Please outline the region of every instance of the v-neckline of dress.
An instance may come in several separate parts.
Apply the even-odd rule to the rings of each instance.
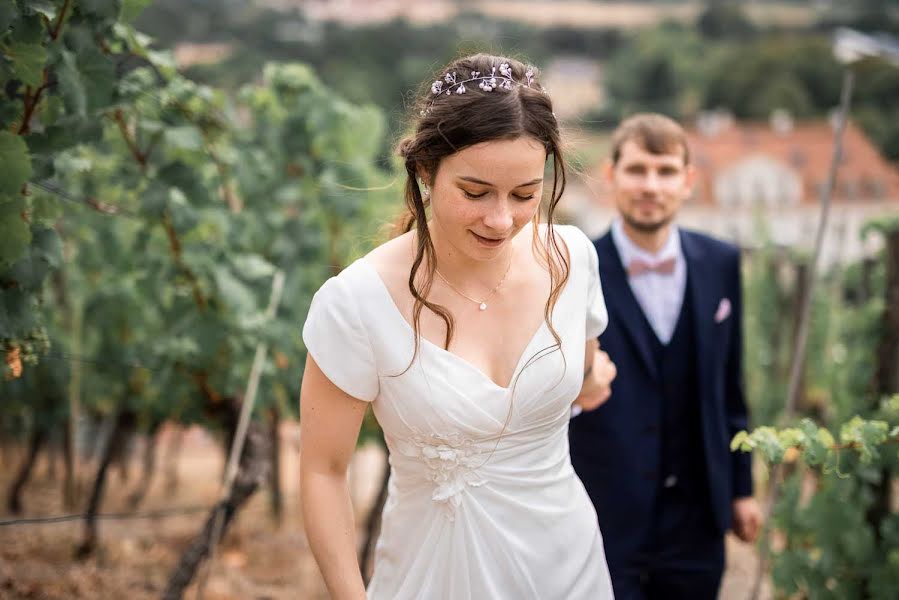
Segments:
[[[478,367],[466,359],[454,353],[431,341],[422,335],[418,335],[422,343],[422,347],[427,346],[442,354],[450,357],[476,373],[484,380],[488,382],[495,388],[507,393],[510,392],[518,377],[523,366],[522,362],[536,340],[547,326],[544,318],[530,337],[520,354],[508,384],[504,386],[499,384]],[[385,302],[410,334],[415,335],[414,328],[406,319],[397,305],[384,281],[373,265],[364,257],[359,259],[377,281],[378,286],[382,292]],[[556,307],[569,286],[570,276],[558,297]],[[553,312],[554,317],[556,308],[554,305]]]

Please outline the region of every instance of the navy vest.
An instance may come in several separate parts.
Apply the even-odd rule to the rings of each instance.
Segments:
[[[661,419],[661,448],[659,480],[663,485],[682,484],[685,490],[706,495],[705,464],[702,446],[701,419],[699,402],[698,372],[693,304],[688,275],[683,305],[672,337],[667,345],[662,344],[649,324],[648,320],[644,320],[660,380],[658,385],[659,393],[655,398],[662,404],[658,408]]]

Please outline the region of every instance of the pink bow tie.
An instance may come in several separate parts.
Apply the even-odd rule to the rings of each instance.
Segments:
[[[627,267],[627,272],[628,276],[633,277],[639,276],[651,272],[668,275],[674,272],[676,261],[676,257],[671,257],[655,263],[650,263],[637,258],[630,261]]]

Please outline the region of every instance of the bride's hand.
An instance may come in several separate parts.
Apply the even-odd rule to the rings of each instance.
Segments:
[[[616,367],[605,352],[599,349],[599,345],[596,340],[587,341],[587,352],[585,358],[585,369],[584,382],[580,394],[573,404],[586,411],[594,410],[607,401],[611,393],[611,384],[617,373]]]

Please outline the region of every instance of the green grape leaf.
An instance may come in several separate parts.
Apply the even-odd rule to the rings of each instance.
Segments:
[[[11,26],[11,38],[13,43],[32,44],[41,44],[46,32],[42,17],[36,13],[30,14],[20,14]]]
[[[13,338],[35,328],[37,324],[36,319],[38,314],[37,307],[37,302],[34,296],[25,290],[14,288],[0,288],[0,338]],[[0,220],[0,234],[3,230],[3,222]],[[5,278],[5,275],[0,275],[0,278]]]
[[[5,32],[16,18],[18,14],[17,8],[14,2],[6,0],[8,1],[0,2],[0,32]]]
[[[20,194],[23,186],[31,176],[32,172],[30,158],[27,145],[22,138],[7,131],[0,131],[0,165],[3,165],[3,174],[0,178],[0,196],[11,196]]]
[[[57,74],[60,92],[69,113],[81,117],[86,117],[88,100],[86,88],[76,63],[75,55],[64,49],[61,53],[61,60],[57,68]]]
[[[121,21],[130,22],[137,18],[146,7],[151,4],[153,0],[123,0],[121,12]]]
[[[22,215],[25,210],[25,200],[21,196],[12,201],[0,202],[0,268],[7,267],[17,261],[28,248],[31,241],[31,230],[29,225]]]
[[[24,84],[35,88],[41,85],[43,81],[43,70],[47,60],[47,52],[45,47],[40,44],[15,43],[5,49],[5,53],[13,62],[13,69],[15,76],[21,80]]]
[[[826,429],[820,428],[810,419],[803,419],[800,423],[799,427],[802,431],[804,436],[803,447],[803,455],[807,463],[811,465],[817,465],[823,463],[827,456],[832,444],[832,437]],[[827,436],[830,436],[831,444],[826,444]]]
[[[68,176],[73,176],[86,173],[93,167],[93,162],[89,157],[82,154],[70,153],[64,153],[54,159],[54,166],[61,175]]]
[[[14,99],[10,99],[3,94],[0,94],[0,129],[11,129],[13,123],[20,122],[24,111],[23,103]],[[5,74],[0,65],[0,78],[6,78]],[[9,82],[9,87],[13,87]]]
[[[275,271],[275,267],[270,263],[258,255],[252,254],[241,254],[232,258],[232,262],[236,270],[243,278],[252,280],[271,277]]]
[[[36,193],[31,197],[32,213],[32,219],[34,223],[52,224],[62,217],[63,211],[59,201],[52,198],[47,194],[41,193]]]
[[[52,95],[46,98],[40,105],[37,113],[43,126],[45,127],[53,125],[59,118],[64,116],[64,104],[59,96]]]
[[[805,432],[799,428],[786,428],[779,433],[779,437],[782,444],[786,447],[801,446],[805,443],[806,437]]]
[[[775,428],[766,426],[758,428],[751,434],[756,447],[763,455],[768,462],[774,463],[778,463],[782,462],[786,449],[782,443]]]
[[[164,133],[164,139],[167,145],[180,150],[196,151],[203,148],[203,139],[196,127],[190,126],[180,126],[166,129]]]
[[[740,431],[735,435],[730,444],[730,449],[732,453],[738,450],[744,451],[750,451],[752,448],[748,431]]]
[[[136,31],[133,27],[121,22],[117,22],[113,27],[113,31],[118,38],[126,42],[131,52],[136,55],[142,57],[146,57],[146,53],[153,40],[150,36]],[[139,2],[142,0],[135,0]]]
[[[135,102],[139,100],[146,100],[149,92],[156,84],[156,76],[152,69],[148,67],[139,67],[123,76],[119,83],[119,93],[122,99]]]
[[[103,19],[116,19],[122,7],[122,0],[80,0],[79,5],[80,9],[85,13]]]
[[[209,190],[200,179],[196,170],[181,160],[176,160],[165,164],[157,173],[157,178],[161,181],[184,192],[193,206],[198,207],[208,204],[210,200]]]
[[[53,246],[54,242],[50,240],[52,236],[57,238],[55,242],[58,246],[58,238],[52,230],[47,230],[45,227],[32,228],[32,242],[30,246],[8,271],[8,276],[15,281],[20,288],[27,290],[36,291],[40,289],[52,266],[51,261],[58,264],[58,257],[53,255],[52,247],[48,253],[40,248],[40,244]]]
[[[832,448],[836,442],[834,437],[830,431],[824,428],[819,428],[817,435],[818,441],[823,445],[829,448]]]
[[[140,194],[141,206],[141,210],[147,217],[154,218],[161,218],[165,212],[169,198],[169,187],[154,180],[149,187]]]
[[[62,242],[59,236],[54,229],[42,226],[32,226],[32,254],[34,258],[39,259],[45,262],[52,268],[56,268],[60,266],[62,257]]]
[[[157,350],[168,358],[173,361],[186,360],[191,360],[196,356],[201,354],[201,349],[196,340],[191,337],[183,336],[178,336],[161,340],[158,345]]]
[[[173,56],[170,52],[151,50],[147,50],[145,58],[167,78],[174,77],[177,73],[177,66]]]
[[[882,410],[888,413],[892,412],[899,416],[899,394],[894,394],[883,402]]]
[[[257,310],[256,302],[252,290],[233,275],[227,267],[217,266],[214,270],[214,274],[217,287],[219,293],[225,302],[237,313],[245,313]]]
[[[91,46],[78,54],[77,66],[86,90],[86,94],[89,110],[98,110],[106,107],[111,103],[116,85],[115,67],[111,59],[100,51],[96,46]]]
[[[172,220],[172,225],[179,234],[186,232],[195,227],[198,221],[198,215],[181,190],[177,188],[170,188],[167,207]]]

